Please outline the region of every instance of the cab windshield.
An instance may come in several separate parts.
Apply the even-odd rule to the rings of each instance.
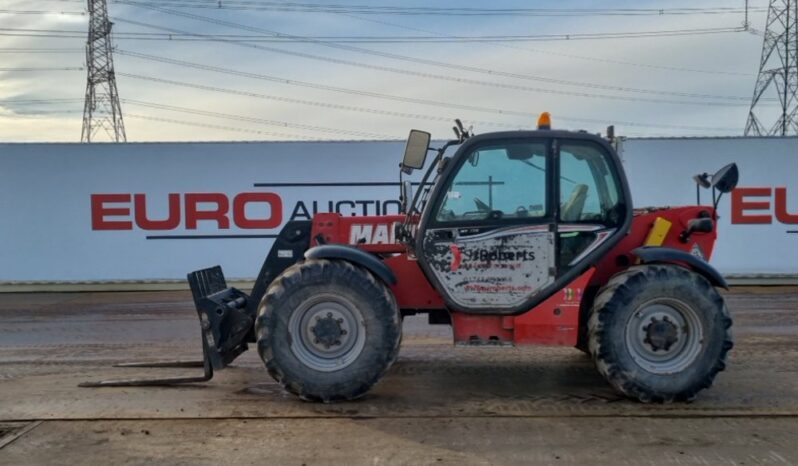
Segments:
[[[480,219],[537,218],[546,216],[546,175],[547,167],[546,144],[542,142],[517,142],[500,144],[480,147],[473,151],[464,162],[445,192],[444,199],[436,215],[436,220],[440,222],[451,222]]]

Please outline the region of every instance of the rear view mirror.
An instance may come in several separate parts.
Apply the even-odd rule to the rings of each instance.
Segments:
[[[431,138],[430,133],[417,130],[411,130],[407,140],[401,169],[409,175],[413,169],[421,169],[424,165]]]
[[[506,149],[506,154],[508,159],[513,160],[527,160],[532,158],[533,154],[526,145],[515,144],[509,145]]]
[[[737,185],[739,178],[739,172],[736,163],[732,163],[722,168],[712,177],[711,186],[721,193],[727,193],[732,191]]]
[[[530,144],[516,143],[507,146],[506,149],[507,158],[511,160],[517,160],[526,161],[535,157],[542,147],[537,143]]]
[[[475,151],[468,157],[468,161],[471,166],[476,167],[479,163],[479,157],[480,155],[478,151]]]

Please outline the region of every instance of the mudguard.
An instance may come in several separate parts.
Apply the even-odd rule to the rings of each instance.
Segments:
[[[708,280],[714,286],[728,289],[728,284],[719,272],[707,262],[689,253],[679,250],[671,248],[655,246],[645,246],[634,249],[631,253],[638,257],[644,263],[677,263],[685,264]]]
[[[364,267],[381,279],[384,282],[389,285],[395,285],[397,280],[392,270],[374,255],[351,246],[334,244],[317,246],[307,250],[304,255],[306,259],[335,259],[344,260],[358,265]]]

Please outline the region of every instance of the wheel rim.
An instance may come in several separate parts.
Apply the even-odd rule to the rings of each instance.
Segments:
[[[353,363],[361,353],[365,344],[365,328],[363,316],[357,307],[350,301],[337,295],[329,294],[321,294],[303,302],[291,315],[289,322],[291,341],[290,347],[294,355],[306,366],[319,371],[330,372],[342,369]]]
[[[628,321],[626,327],[626,346],[633,360],[646,371],[657,374],[670,374],[682,371],[695,361],[702,350],[703,342],[703,331],[699,316],[693,308],[680,300],[669,298],[659,298],[645,303],[637,308]]]

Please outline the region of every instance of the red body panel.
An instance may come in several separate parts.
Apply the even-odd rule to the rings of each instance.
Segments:
[[[705,260],[709,261],[712,254],[717,236],[716,228],[710,233],[694,233],[689,239],[687,243],[683,243],[679,240],[679,236],[687,227],[687,222],[692,219],[697,218],[701,212],[708,212],[714,219],[715,213],[711,207],[705,206],[688,206],[684,207],[665,208],[657,210],[653,209],[636,212],[630,233],[600,260],[596,265],[597,271],[591,281],[591,286],[600,286],[607,282],[613,275],[626,268],[627,264],[635,264],[636,258],[630,253],[635,249],[643,245],[657,217],[661,217],[673,224],[661,246],[680,250],[690,253],[694,245],[698,245]]]
[[[617,273],[637,261],[631,252],[644,244],[657,217],[663,218],[672,224],[661,246],[694,253],[694,247],[707,261],[711,256],[717,235],[715,231],[708,233],[694,233],[686,244],[680,241],[679,234],[687,228],[687,222],[705,212],[715,219],[715,213],[710,206],[688,206],[688,207],[636,210],[630,233],[590,269],[533,309],[517,316],[476,314],[469,314],[450,309],[455,343],[501,343],[559,345],[574,346],[577,340],[582,299],[587,289],[601,286]],[[426,277],[415,259],[409,257],[405,247],[394,240],[395,224],[404,221],[404,216],[344,217],[338,214],[318,214],[314,217],[312,229],[312,245],[316,245],[319,234],[325,243],[354,245],[364,250],[381,256],[398,279],[397,284],[391,287],[400,309],[413,310],[429,310],[446,309],[445,302]]]
[[[591,267],[586,272],[562,289],[534,308],[514,318],[514,344],[531,344],[575,346],[577,342],[579,326],[579,311],[583,295],[592,277],[595,273],[595,268]]]
[[[314,216],[311,234],[312,242],[311,246],[318,244],[317,239],[320,235],[327,244],[348,244],[383,257],[385,263],[398,279],[398,283],[391,287],[400,309],[415,309],[424,310],[445,308],[443,298],[432,286],[423,273],[417,262],[408,256],[405,246],[395,241],[395,224],[404,222],[405,215],[384,216],[345,217],[334,213],[322,213]]]
[[[455,343],[510,343],[518,345],[554,345],[575,346],[578,338],[579,312],[582,296],[596,269],[590,268],[587,272],[531,310],[517,316],[468,314],[460,312],[451,312],[454,339]]]
[[[315,238],[321,235],[326,243],[335,244],[346,244],[355,245],[366,251],[381,254],[405,252],[405,247],[395,241],[395,223],[402,223],[405,219],[405,215],[377,216],[345,217],[335,213],[321,213],[314,216],[311,236],[315,245]]]
[[[398,279],[397,284],[391,287],[400,309],[442,309],[446,308],[443,298],[433,287],[419,266],[417,260],[411,260],[405,252],[385,259],[385,264],[389,266]]]

